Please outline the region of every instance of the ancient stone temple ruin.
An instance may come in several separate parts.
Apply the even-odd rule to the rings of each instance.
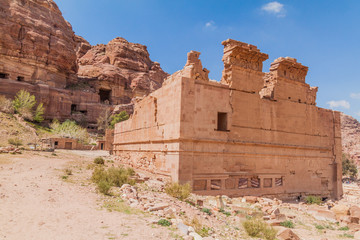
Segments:
[[[209,71],[202,67],[198,52],[192,51],[188,54],[188,59],[184,68],[166,79],[162,87],[136,103],[132,117],[127,121],[117,124],[115,129],[114,152],[120,160],[137,168],[141,168],[183,183],[191,182],[194,192],[201,194],[239,196],[243,195],[274,196],[281,198],[293,198],[300,195],[319,195],[323,197],[339,198],[342,194],[341,171],[341,150],[340,117],[338,112],[317,107],[315,102],[317,89],[305,83],[305,79],[308,69],[293,58],[278,58],[271,65],[269,74],[262,72],[263,62],[269,57],[255,46],[233,40],[227,40],[222,43],[224,47],[224,68],[221,82],[211,81],[208,77]]]

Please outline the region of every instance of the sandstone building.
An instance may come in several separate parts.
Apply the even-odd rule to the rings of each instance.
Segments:
[[[342,187],[340,113],[317,107],[315,102],[317,89],[305,83],[308,68],[289,57],[276,59],[271,65],[269,73],[262,73],[263,61],[269,58],[255,46],[233,40],[224,40],[224,68],[221,82],[209,81],[207,69],[203,69],[198,52],[190,52],[184,69],[175,73],[166,79],[162,87],[136,103],[133,114],[129,120],[115,125],[114,152],[120,160],[137,168],[141,168],[183,183],[191,182],[194,192],[201,194],[240,196],[241,195],[262,195],[291,198],[301,195],[312,194],[324,197],[339,198],[342,194]]]

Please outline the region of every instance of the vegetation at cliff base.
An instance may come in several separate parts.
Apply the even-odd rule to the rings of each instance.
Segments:
[[[357,177],[358,171],[357,167],[353,160],[350,160],[343,152],[342,157],[342,166],[343,176],[348,176],[354,178],[356,178]]]
[[[17,113],[25,119],[30,121],[41,122],[44,120],[43,116],[45,110],[42,103],[39,103],[35,109],[35,107],[37,103],[35,96],[24,90],[20,90],[16,95],[13,101],[12,102],[12,106],[15,113]]]
[[[61,124],[58,120],[54,120],[50,125],[51,128],[53,133],[54,133],[60,137],[72,138],[77,139],[81,142],[84,143],[88,143],[89,139],[89,135],[86,129],[81,127],[82,126],[77,125],[75,121],[67,120],[62,123]]]

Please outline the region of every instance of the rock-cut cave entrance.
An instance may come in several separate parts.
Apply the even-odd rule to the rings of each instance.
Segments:
[[[111,104],[111,90],[101,89],[99,90],[100,102],[103,103],[107,103]]]

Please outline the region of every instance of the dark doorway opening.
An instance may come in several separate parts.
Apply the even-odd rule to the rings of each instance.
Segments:
[[[102,151],[104,148],[104,143],[101,143],[100,147]]]
[[[18,76],[17,79],[17,81],[24,81],[25,80],[24,77],[20,76]]]
[[[71,107],[71,112],[75,112],[77,108],[77,105],[76,104],[72,104]]]
[[[111,90],[100,89],[99,91],[100,101],[102,103],[106,103],[111,104]]]

